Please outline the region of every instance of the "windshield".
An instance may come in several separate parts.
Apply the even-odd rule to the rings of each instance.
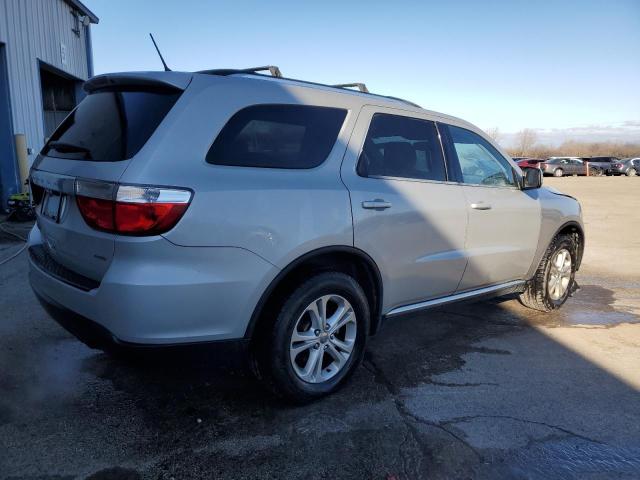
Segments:
[[[178,99],[180,92],[173,91],[169,93],[153,91],[102,90],[88,95],[59,126],[45,146],[42,153],[51,157],[93,161],[117,161],[131,158],[140,150]]]

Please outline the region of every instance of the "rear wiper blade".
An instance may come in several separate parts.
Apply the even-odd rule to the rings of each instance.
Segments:
[[[88,153],[91,151],[84,147],[77,145],[59,141],[52,141],[48,143],[48,148],[53,148],[61,152],[72,153]]]
[[[47,144],[47,148],[53,148],[53,149],[63,153],[84,153],[87,159],[92,157],[88,154],[91,152],[88,148],[83,147],[79,145],[74,145],[73,143],[61,142],[55,140]]]

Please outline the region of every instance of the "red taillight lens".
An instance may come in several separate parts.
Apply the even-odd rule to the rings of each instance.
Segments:
[[[156,203],[128,203],[116,202],[115,213],[115,219],[116,229],[119,233],[152,235],[165,232],[172,228],[182,216],[188,207],[188,204]]]
[[[98,230],[113,231],[115,223],[114,220],[114,216],[113,201],[82,196],[77,195],[76,198],[79,209],[84,219],[89,226]]]
[[[119,234],[144,236],[161,234],[173,228],[188,208],[191,198],[191,192],[187,190],[149,186],[118,185],[106,182],[98,182],[79,180],[76,183],[76,198],[81,214],[89,226],[96,229]]]
[[[613,168],[620,168],[623,166],[620,164],[613,164]]]

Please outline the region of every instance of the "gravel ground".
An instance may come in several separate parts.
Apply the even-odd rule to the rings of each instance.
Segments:
[[[28,287],[26,254],[0,267],[0,478],[25,479],[343,478],[603,479],[640,478],[640,201],[640,178],[553,178],[544,181],[580,199],[584,208],[588,244],[578,281],[582,287],[561,311],[547,316],[524,309],[512,298],[450,307],[390,322],[370,343],[364,365],[342,391],[312,405],[293,407],[268,396],[242,369],[205,358],[170,358],[153,356],[135,360],[114,359],[82,345],[46,316]],[[21,244],[0,231],[0,260],[17,251]],[[12,223],[12,232],[24,233]]]

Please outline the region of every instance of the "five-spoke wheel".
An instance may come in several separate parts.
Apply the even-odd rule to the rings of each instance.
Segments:
[[[551,299],[556,301],[562,299],[568,290],[571,281],[572,273],[572,267],[571,254],[565,247],[556,252],[549,269],[549,276],[547,284],[548,292]]]
[[[343,368],[350,356],[354,347],[357,334],[357,320],[352,306],[344,297],[337,295],[324,295],[311,302],[305,309],[298,319],[291,335],[290,348],[290,355],[291,363],[296,374],[305,382],[315,383],[326,381],[335,375]]]
[[[259,375],[274,392],[296,401],[303,402],[315,399],[334,391],[344,382],[360,363],[364,355],[370,320],[370,302],[356,278],[341,272],[326,272],[316,274],[297,286],[284,300],[269,331],[257,337],[260,341],[256,348],[254,365]]]

